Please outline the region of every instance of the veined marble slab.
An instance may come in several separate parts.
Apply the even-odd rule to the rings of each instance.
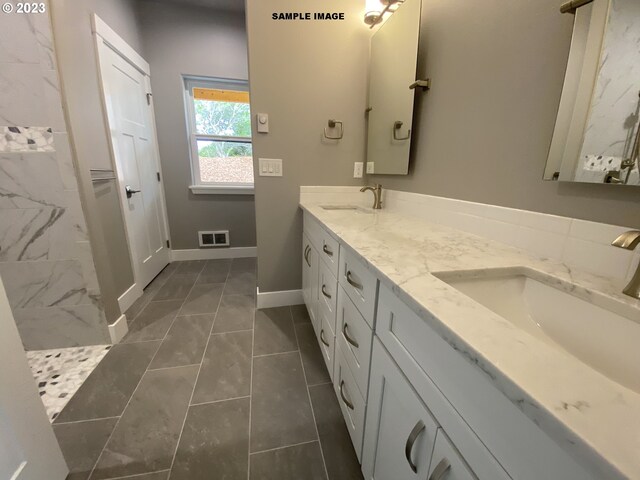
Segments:
[[[449,343],[485,374],[488,379],[527,416],[576,459],[603,478],[640,478],[640,395],[608,379],[570,355],[548,345],[521,330],[434,276],[431,272],[525,268],[541,279],[551,276],[555,279],[556,287],[621,314],[640,324],[640,302],[622,294],[620,281],[574,270],[558,260],[543,259],[510,246],[445,226],[382,210],[371,215],[357,215],[349,211],[329,211],[303,198],[300,205],[315,218],[340,241],[355,252],[378,278],[398,295],[413,311],[427,322]]]

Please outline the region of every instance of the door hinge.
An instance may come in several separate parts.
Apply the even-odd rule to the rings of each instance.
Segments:
[[[147,93],[146,96],[147,104],[150,105],[151,105],[151,103],[152,93]]]
[[[167,248],[170,248],[170,242],[171,241],[167,240],[166,241]]]
[[[159,183],[161,180],[160,172],[157,172],[157,179]]]

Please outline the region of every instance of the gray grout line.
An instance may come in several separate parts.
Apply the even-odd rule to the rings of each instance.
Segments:
[[[213,328],[215,324],[215,317],[213,322],[212,322],[203,353],[200,362],[198,370],[192,391],[184,417],[176,445],[169,470],[171,472],[173,468],[184,429],[189,412],[189,411],[198,382],[202,367],[203,362],[211,339]],[[203,269],[200,271],[185,300],[186,300],[197,283],[198,279],[202,273],[204,266],[203,264]],[[222,299],[222,295],[221,293],[216,310],[212,313],[216,316]],[[184,306],[183,302],[180,309]]]
[[[211,336],[222,335],[224,335],[236,333],[249,332],[254,330],[252,329],[245,329],[241,330],[238,330],[225,332],[221,332],[211,333]]]
[[[290,354],[299,352],[299,349],[295,350],[281,352],[277,352],[275,353],[256,355],[252,357],[254,358],[258,358],[269,357],[277,355]]]
[[[327,385],[333,385],[333,382],[329,381],[330,382],[324,382],[312,384],[307,384],[308,388],[312,388]]]
[[[198,363],[192,363],[194,364],[179,365],[168,367],[147,368],[146,372],[152,372],[172,369],[181,368],[191,367],[199,365]]]
[[[191,407],[205,405],[214,404],[231,401],[245,399],[250,398],[250,395],[246,395],[248,396],[243,396],[235,397],[224,399],[210,401],[202,402],[191,404],[188,406]]]
[[[120,418],[120,416],[109,416],[111,417],[106,417],[96,418],[81,420],[67,422],[53,423],[52,426],[65,425],[76,424],[83,423],[100,421],[118,418]]]
[[[307,395],[312,415],[313,421],[318,443],[320,450],[326,479],[329,480],[328,470],[326,464],[324,452],[320,439],[319,432],[311,398],[306,373],[306,371],[303,360],[296,328],[295,327],[295,323],[293,319],[293,312],[291,311],[291,307],[289,307],[289,311],[291,319],[292,325],[294,328],[294,333],[298,347],[298,350],[303,372],[305,383],[305,387],[307,391]]]
[[[255,334],[256,308],[254,308],[252,313],[253,317],[252,328],[251,354],[250,371],[249,415],[248,430],[248,447],[247,470],[247,479],[250,480],[251,469],[250,464],[251,466],[250,458],[251,460],[251,441],[252,419],[252,398],[253,390],[252,392],[253,382],[253,361]]]
[[[275,451],[294,447],[299,446],[315,443],[320,443],[318,439],[314,440],[312,440],[298,443],[284,446],[278,447],[273,448],[250,453],[249,456],[260,454],[271,452]]]
[[[169,470],[160,470],[158,471],[150,472],[131,475],[116,477],[112,477],[106,480],[117,480],[133,478],[160,473],[169,472]]]

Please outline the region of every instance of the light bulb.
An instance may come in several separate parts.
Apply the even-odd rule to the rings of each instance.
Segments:
[[[371,25],[377,23],[381,14],[383,7],[380,0],[366,0],[365,5],[365,11],[364,20],[366,24]]]

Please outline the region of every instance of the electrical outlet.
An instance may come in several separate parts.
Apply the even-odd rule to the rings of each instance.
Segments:
[[[362,178],[363,176],[363,162],[354,162],[354,170],[353,177],[356,178]]]
[[[367,162],[366,167],[366,173],[369,174],[374,174],[374,162]]]

